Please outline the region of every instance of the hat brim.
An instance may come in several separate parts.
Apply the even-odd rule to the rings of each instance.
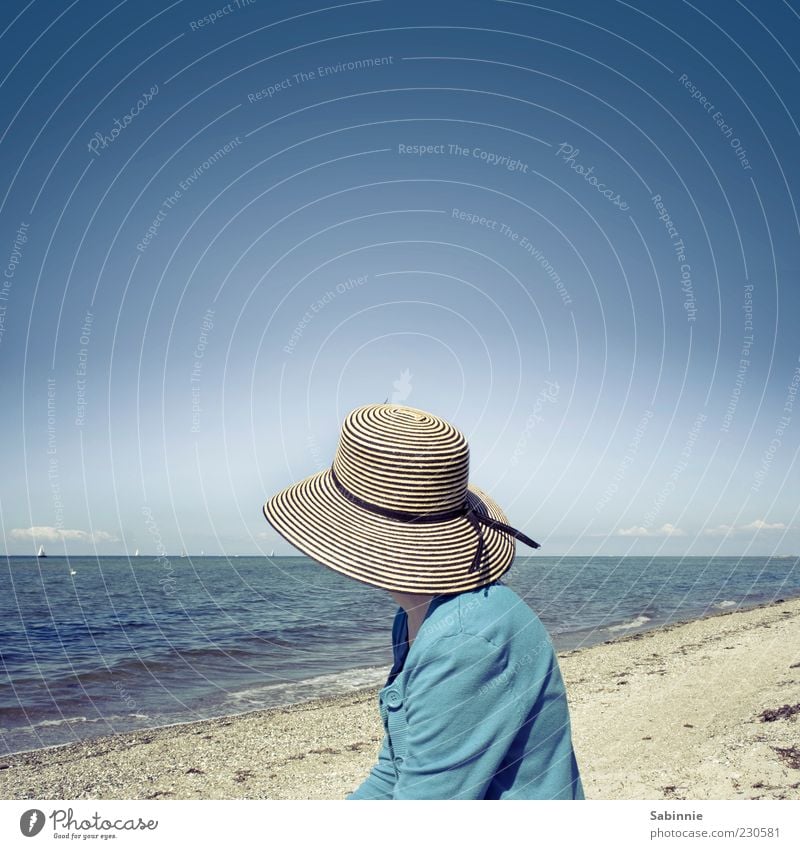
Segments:
[[[469,572],[478,543],[477,532],[465,516],[434,523],[410,523],[385,518],[355,505],[340,493],[333,482],[330,469],[325,469],[285,488],[266,501],[263,506],[264,516],[280,535],[311,559],[342,574],[367,584],[394,591],[437,594],[459,592],[480,587],[496,580],[509,569],[515,554],[515,539],[507,534],[483,524],[484,549],[479,569]],[[498,505],[478,487],[469,483],[467,497],[474,510],[506,523],[508,519]]]

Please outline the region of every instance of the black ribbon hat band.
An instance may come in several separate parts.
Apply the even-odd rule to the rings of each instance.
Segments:
[[[401,522],[419,524],[438,523],[461,517],[466,517],[478,535],[478,545],[468,572],[479,571],[485,543],[482,524],[505,533],[532,548],[537,549],[541,546],[521,531],[486,514],[476,512],[467,498],[460,507],[436,513],[414,513],[384,507],[362,499],[346,488],[338,478],[333,467],[330,468],[331,478],[340,494],[352,503],[364,510],[386,518]],[[488,555],[483,568],[489,568]]]

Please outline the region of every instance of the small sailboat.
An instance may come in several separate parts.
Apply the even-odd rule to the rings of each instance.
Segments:
[[[45,552],[43,545],[40,545],[37,555],[37,558],[46,558],[47,556]]]
[[[184,548],[181,551],[180,557],[183,558],[187,557],[187,554]]]
[[[77,574],[78,573],[74,570],[70,568],[69,571],[70,576],[73,576]]]
[[[270,557],[274,557],[275,555],[275,551],[273,548],[270,553]]]
[[[140,556],[139,555],[139,550],[137,547],[136,549],[133,556],[136,557]]]

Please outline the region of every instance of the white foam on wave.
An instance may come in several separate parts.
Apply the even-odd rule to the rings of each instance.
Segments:
[[[642,626],[651,620],[651,617],[640,615],[631,621],[607,627],[606,630],[612,632],[634,629]]]
[[[278,701],[288,705],[294,701],[330,695],[341,695],[358,690],[381,685],[385,682],[388,671],[388,666],[350,669],[291,682],[284,681],[261,685],[230,693],[226,701],[227,707],[236,704],[249,703],[253,705],[269,704]]]
[[[29,725],[13,729],[14,733],[21,732],[34,732],[37,728],[56,727],[66,725],[74,725],[86,723],[109,722],[128,719],[132,718],[146,720],[151,719],[150,715],[138,713],[130,713],[126,715],[110,714],[105,716],[90,718],[83,716],[64,717],[57,719],[46,719],[35,722]]]
[[[737,605],[737,602],[733,600],[724,600],[717,602],[712,605],[716,608],[725,608]]]
[[[31,729],[35,728],[53,726],[58,726],[68,724],[72,724],[88,722],[95,722],[99,719],[91,719],[91,720],[84,716],[78,716],[74,717],[66,717],[59,719],[50,719],[30,724]]]

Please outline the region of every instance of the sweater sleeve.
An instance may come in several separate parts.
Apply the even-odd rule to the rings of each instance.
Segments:
[[[369,800],[392,799],[396,775],[391,759],[386,735],[384,735],[377,762],[367,777],[357,789],[346,797],[347,800]]]
[[[393,799],[482,799],[530,706],[520,701],[506,682],[507,652],[480,636],[461,633],[439,638],[425,657],[409,674],[405,690],[405,709],[408,723],[406,755],[398,766]]]

